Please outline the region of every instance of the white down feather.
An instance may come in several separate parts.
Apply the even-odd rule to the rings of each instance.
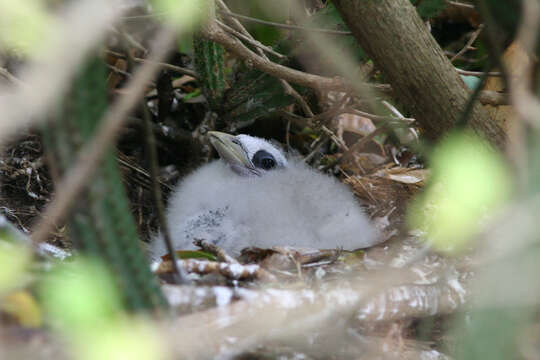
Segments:
[[[328,249],[340,247],[350,250],[374,245],[378,240],[375,232],[351,191],[334,178],[315,171],[300,161],[285,161],[285,167],[264,172],[262,176],[240,176],[224,161],[216,160],[198,169],[179,183],[170,198],[167,210],[167,221],[175,249],[194,249],[193,239],[202,239],[216,244],[233,254],[238,254],[241,249],[250,246],[269,248],[273,246],[288,246],[308,248]],[[160,237],[151,243],[151,252],[154,257],[167,253]],[[254,147],[252,141],[263,142],[266,149],[269,143],[261,139],[243,136],[242,142],[249,142],[248,147]]]

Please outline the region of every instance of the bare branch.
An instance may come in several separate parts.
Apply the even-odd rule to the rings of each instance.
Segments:
[[[227,25],[223,23],[218,20],[215,21],[222,27],[222,28],[230,33],[235,36],[247,42],[252,45],[265,51],[281,59],[286,58],[286,56],[275,51],[270,47],[264,45],[258,41],[255,40],[235,30]]]
[[[333,35],[351,35],[351,31],[344,31],[314,28],[300,26],[267,21],[243,15],[231,12],[222,11],[221,9],[216,11],[221,14],[226,16],[230,16],[247,21],[260,24],[291,30],[299,30],[320,33],[328,34]]]

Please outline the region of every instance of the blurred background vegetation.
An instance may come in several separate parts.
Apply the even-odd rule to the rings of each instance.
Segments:
[[[540,6],[536,0],[461,0],[367,0],[360,2],[309,0],[266,1],[78,0],[0,1],[0,259],[0,351],[5,358],[154,359],[183,358],[450,358],[479,359],[538,358],[540,284],[536,280],[538,271],[540,152],[536,64]],[[349,185],[385,238],[381,245],[355,253],[333,249],[312,254],[263,250],[245,255],[237,265],[256,264],[258,273],[250,277],[227,269],[231,265],[209,250],[177,253],[181,274],[174,275],[170,258],[150,265],[145,252],[146,244],[160,227],[158,206],[183,176],[216,157],[205,135],[210,129],[271,138],[290,154]],[[386,46],[349,21],[368,10],[381,20],[395,46]],[[453,108],[423,97],[422,81],[450,96]],[[442,126],[410,97],[439,113],[440,119],[461,119]],[[420,26],[400,33],[397,19],[410,16]],[[430,59],[437,59],[441,71],[426,71]],[[418,74],[403,80],[393,75],[401,70]],[[503,145],[494,135],[500,128],[504,135]],[[454,76],[457,82],[447,83],[444,76]],[[378,56],[384,46],[385,61]]]

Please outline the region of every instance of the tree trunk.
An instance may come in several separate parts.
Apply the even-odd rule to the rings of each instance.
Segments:
[[[392,85],[396,97],[417,120],[424,129],[427,138],[435,140],[454,127],[467,103],[470,93],[453,66],[447,58],[420,18],[409,0],[335,0],[334,2],[339,12],[361,46]],[[480,105],[476,104],[469,119],[470,126],[478,133],[500,148],[504,146],[506,136],[502,127],[491,120],[488,114]]]

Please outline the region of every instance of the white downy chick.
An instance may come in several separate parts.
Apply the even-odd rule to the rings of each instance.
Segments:
[[[300,161],[288,160],[279,150],[266,140],[246,135],[234,136],[219,132],[209,132],[211,142],[222,158],[201,167],[180,182],[171,196],[166,215],[174,249],[194,249],[193,241],[198,238],[213,243],[234,255],[244,248],[251,246],[269,249],[273,246],[290,246],[304,248],[331,249],[340,247],[349,250],[368,247],[377,243],[377,234],[349,189],[334,178],[315,171]],[[151,245],[151,253],[156,257],[167,253],[160,235]]]

